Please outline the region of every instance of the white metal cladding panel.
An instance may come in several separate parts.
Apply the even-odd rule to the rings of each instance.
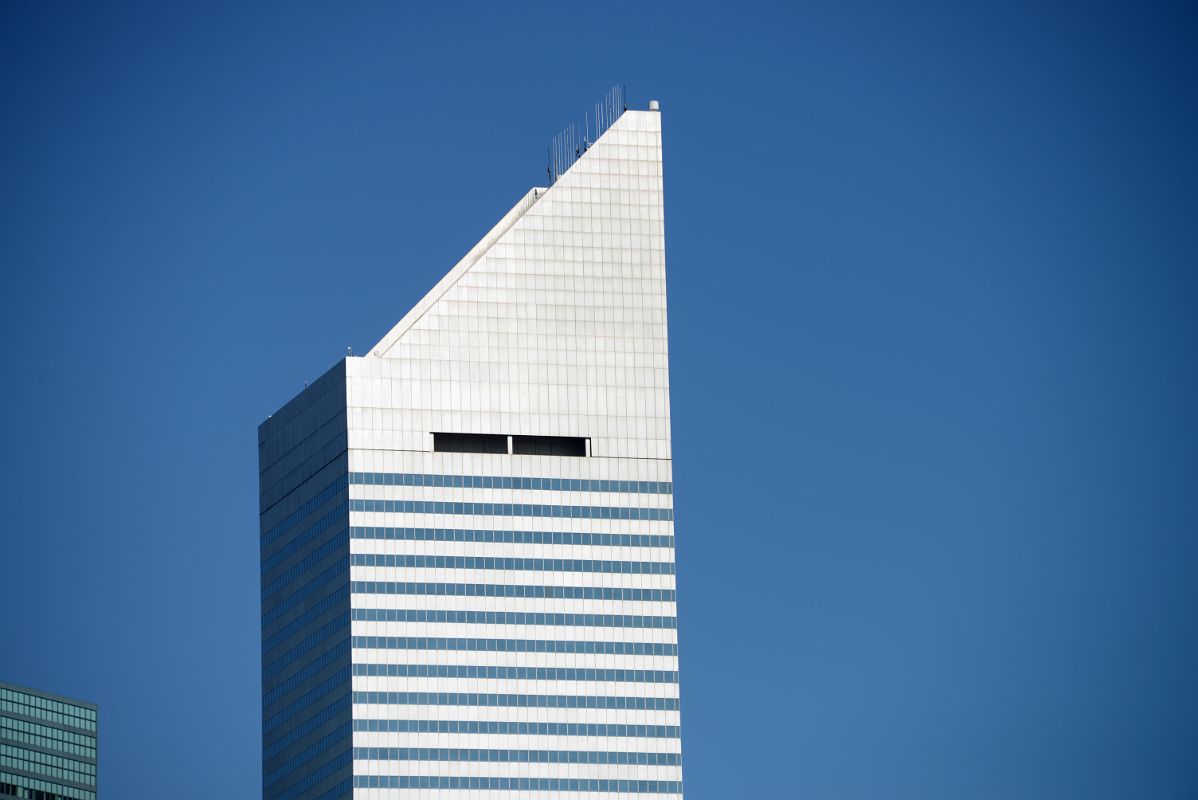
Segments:
[[[468,453],[430,453],[431,442],[426,433],[420,447],[410,451],[386,449],[368,442],[363,447],[355,447],[351,453],[349,470],[416,474],[421,473],[526,476],[549,476],[576,479],[640,480],[671,481],[671,463],[669,459],[563,458],[544,456]]]
[[[657,737],[605,736],[560,736],[554,735],[429,733],[359,731],[354,734],[354,747],[425,747],[493,749],[602,751],[615,752],[680,753],[680,740],[676,738]]]
[[[470,573],[488,583],[506,583],[511,579],[518,583],[532,583],[535,576],[549,575],[567,582],[555,581],[555,585],[642,587],[674,589],[675,578],[673,552],[660,548],[630,548],[600,545],[563,545],[524,543],[446,542],[374,539],[351,539],[350,550],[355,580],[394,580],[399,578],[383,576],[383,571]],[[388,519],[369,527],[461,528],[457,518],[448,517],[438,520],[417,519],[415,514],[403,520]],[[626,565],[638,571],[620,571]],[[563,569],[554,569],[561,562]]]
[[[674,630],[649,630],[626,628],[579,626],[555,626],[531,624],[501,624],[380,621],[352,621],[352,635],[360,636],[456,637],[498,639],[528,639],[558,641],[630,642],[676,644],[677,636]],[[619,659],[632,658],[632,655],[619,654],[612,656]]]
[[[643,615],[676,618],[676,604],[672,602],[522,598],[484,598],[453,596],[362,594],[354,594],[353,599],[353,609],[478,610],[529,613],[572,613],[626,615]],[[491,601],[492,605],[484,607],[484,600]]]
[[[655,493],[580,491],[528,489],[374,485],[351,484],[350,495],[356,499],[377,499],[487,503],[517,503],[531,505],[595,506],[629,508],[672,508],[672,495]],[[559,523],[605,523],[638,522],[651,520],[567,517],[534,517]],[[552,464],[541,463],[540,472],[532,477],[558,477]],[[471,468],[464,468],[456,474],[471,476],[488,474]],[[360,464],[365,453],[355,453]],[[503,474],[510,474],[515,471],[509,468]],[[438,453],[439,458],[451,454]]]
[[[674,575],[622,575],[581,572],[575,573],[523,570],[353,566],[351,570],[351,581],[442,582],[504,585],[509,584],[548,586],[649,589],[674,590]]]
[[[386,789],[359,789],[354,790],[355,800],[425,800],[432,797],[445,797],[460,800],[528,800],[545,797],[547,793],[539,792],[465,790],[441,793],[435,790],[420,789],[408,790]],[[573,792],[563,791],[550,794],[553,800],[629,800],[633,798],[644,798],[644,800],[682,800],[683,795],[670,793],[646,794],[585,792]]]
[[[477,260],[416,319],[407,319],[367,357],[348,360],[350,448],[428,449],[416,441],[434,431],[590,436],[594,456],[669,459],[669,400],[660,116],[655,112],[627,112]]]
[[[369,620],[356,619],[351,623],[354,636],[449,636],[483,638],[508,638],[621,642],[651,642],[677,644],[677,632],[671,629],[649,629],[626,627],[575,625],[548,625],[532,623],[502,623],[429,621]],[[495,608],[485,607],[478,610],[491,611]]]
[[[523,201],[366,357],[346,360],[351,472],[671,482],[660,114],[628,111],[549,189]],[[677,628],[464,621],[446,622],[354,619],[351,630],[356,637],[422,637],[677,645]],[[673,564],[674,548],[628,544],[447,541],[380,537],[350,539],[353,555],[544,559]],[[674,590],[673,574],[532,569],[405,565],[352,566],[352,581]],[[678,671],[676,655],[407,649],[358,646],[351,652],[354,665],[459,666]],[[428,512],[424,511],[350,511],[351,527],[673,536],[673,521]],[[356,692],[435,692],[677,699],[678,682],[354,675]],[[502,597],[354,592],[351,609],[593,614],[677,617],[672,600]],[[680,739],[667,737],[356,731],[354,746],[646,753],[679,753]],[[677,710],[421,705],[354,703],[354,719],[679,726]],[[409,486],[354,483],[350,499],[651,509],[673,509],[672,493]],[[682,769],[669,765],[363,759],[354,762],[355,775],[591,778],[679,781]],[[433,432],[587,436],[592,458],[431,452]],[[681,797],[676,794],[357,788],[357,798],[530,798]]]
[[[354,676],[353,681],[354,691],[477,693],[533,695],[554,695],[576,697],[593,697],[678,698],[678,684],[579,680],[548,680],[526,679],[378,677]]]
[[[547,667],[565,668],[569,667],[615,669],[646,669],[670,671],[677,668],[677,658],[666,656],[617,656],[596,654],[524,653],[482,651],[478,652],[456,651],[402,650],[371,648],[354,648],[354,664],[438,664],[457,665]]]
[[[512,722],[525,721],[641,725],[679,725],[679,711],[580,709],[520,708],[491,706],[470,707],[414,704],[401,707],[404,713],[396,714],[396,705],[373,703],[354,703],[354,719],[470,720]],[[572,737],[562,736],[558,739],[566,746]]]
[[[431,790],[361,789],[354,789],[354,797],[358,800],[422,800],[426,798],[439,796],[437,792]],[[682,800],[683,795],[666,793],[648,795],[642,794],[563,792],[556,792],[551,795],[554,800],[628,800],[632,798],[651,798],[655,800]],[[443,796],[455,798],[455,800],[507,800],[544,797],[544,792],[523,792],[503,791],[463,790],[452,792],[446,792]]]
[[[532,517],[468,515],[462,514],[399,513],[374,511],[351,511],[350,516],[350,527],[399,527],[501,531],[514,530],[526,531],[664,535],[673,536],[673,523],[666,520],[592,520]]]
[[[535,763],[467,761],[374,759],[362,758],[355,765],[356,774],[369,775],[460,775],[465,774],[496,777],[579,778],[605,778],[665,781],[681,780],[681,767],[677,765],[565,763]]]
[[[465,555],[510,558],[571,559],[631,562],[657,562],[673,564],[673,548],[631,547],[521,543],[479,543],[373,539],[350,539],[350,554],[436,555],[455,556]]]

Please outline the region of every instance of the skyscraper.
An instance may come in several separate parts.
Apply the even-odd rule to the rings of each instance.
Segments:
[[[345,358],[260,426],[264,792],[266,798],[596,797],[634,794],[681,798],[680,739],[660,112],[626,110],[618,93],[597,109],[598,127],[558,138],[550,152],[549,187],[532,189],[365,356]]]
[[[10,684],[0,682],[0,798],[22,798],[30,800],[95,800],[97,781],[97,707],[92,704]]]

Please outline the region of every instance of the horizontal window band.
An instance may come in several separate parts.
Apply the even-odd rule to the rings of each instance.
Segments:
[[[351,586],[352,594],[373,594],[388,595],[494,597],[549,599],[585,599],[660,602],[676,602],[676,591],[670,589],[591,587],[569,587],[526,585],[409,582],[352,581]]]
[[[66,800],[96,800],[96,792],[91,790],[66,786],[57,781],[38,778],[7,772],[0,766],[0,783],[5,789],[4,796],[19,797],[15,790],[23,789],[31,791],[23,797],[36,797],[31,792],[40,791],[55,794]]]
[[[542,680],[590,681],[597,682],[678,683],[678,671],[625,669],[583,668],[516,667],[508,666],[440,665],[369,664],[355,663],[352,669],[353,676],[387,677],[448,678]]]
[[[96,782],[96,764],[76,760],[58,753],[45,753],[16,745],[0,743],[0,768],[6,767],[32,773],[50,773],[65,780],[94,787]]]
[[[598,723],[513,721],[459,720],[355,719],[353,725],[354,732],[401,733],[430,733],[486,735],[574,736],[587,737],[649,738],[680,739],[680,726],[673,725],[620,724]]]
[[[96,742],[96,733],[81,733],[59,727],[57,722],[22,719],[5,714],[0,716],[0,730],[18,730],[45,737],[86,746],[94,747]],[[10,707],[6,709],[12,713],[18,713],[28,715],[33,709],[28,708],[15,710]]]
[[[582,654],[677,656],[677,644],[644,642],[613,642],[589,641],[423,637],[354,636],[351,645],[356,649],[397,649],[484,652],[520,652]]]
[[[610,765],[680,766],[681,757],[678,753],[597,751],[551,750],[505,750],[487,749],[354,747],[354,760],[411,761],[437,761],[483,763],[593,764]]]
[[[16,691],[0,688],[0,711],[27,717],[34,722],[43,722],[53,725],[69,726],[93,734],[96,729],[96,716],[93,710],[75,707]]]
[[[48,713],[87,720],[95,721],[97,716],[96,710],[72,703],[54,700],[16,689],[11,689],[0,687],[0,700],[11,705],[5,707],[16,712],[33,716],[33,712],[20,710],[22,706],[27,708],[40,710]]]
[[[507,531],[431,528],[391,527],[363,527],[351,527],[351,538],[362,540],[390,540],[483,543],[536,544],[626,547],[674,548],[674,537],[670,535],[618,534],[571,532]]]
[[[23,721],[0,716],[0,739],[5,739],[20,744],[26,744],[46,750],[52,750],[66,757],[74,757],[94,762],[96,755],[94,743],[90,746],[82,745],[57,737],[30,732],[23,727],[28,724]],[[36,726],[41,730],[63,733],[67,732],[41,726]]]
[[[673,510],[669,508],[650,508],[497,503],[439,501],[350,499],[350,511],[390,513],[417,513],[455,515],[468,515],[619,520],[668,521],[673,520]]]
[[[360,485],[412,486],[419,487],[532,490],[617,493],[672,494],[672,482],[580,479],[561,478],[432,474],[408,473],[351,472],[348,477],[351,484]]]
[[[49,753],[23,746],[19,743],[0,742],[0,757],[5,757],[24,760],[32,763],[61,769],[90,776],[93,783],[96,772],[96,765],[94,759],[88,760],[75,757],[62,751]]]
[[[471,556],[392,554],[352,554],[350,566],[496,570],[577,573],[666,575],[674,575],[675,567],[674,562],[662,561],[622,561]]]
[[[632,696],[537,695],[521,694],[487,693],[356,691],[353,695],[353,702],[358,705],[424,705],[488,707],[544,708],[630,710],[677,711],[679,707],[679,698],[636,697]]]
[[[682,794],[682,781],[594,779],[442,776],[356,776],[354,780],[354,788],[425,789],[574,792],[595,792],[661,794]]]
[[[356,609],[351,610],[352,621],[411,622],[560,626],[615,627],[658,629],[677,629],[677,617],[656,616],[527,612],[478,611],[408,609]]]

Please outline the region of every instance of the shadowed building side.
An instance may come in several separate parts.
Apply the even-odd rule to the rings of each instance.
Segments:
[[[348,557],[349,553],[346,408],[344,362],[339,363],[259,427],[262,650],[263,797],[267,798],[346,797],[351,792],[351,728]]]

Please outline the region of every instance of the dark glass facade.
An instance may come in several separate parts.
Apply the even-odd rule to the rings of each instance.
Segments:
[[[95,800],[97,781],[97,709],[95,705],[5,683],[0,683],[0,798],[22,798],[30,800]]]
[[[259,427],[263,724],[263,797],[272,800],[352,798],[352,739],[350,655],[348,482],[345,368],[341,361]]]

